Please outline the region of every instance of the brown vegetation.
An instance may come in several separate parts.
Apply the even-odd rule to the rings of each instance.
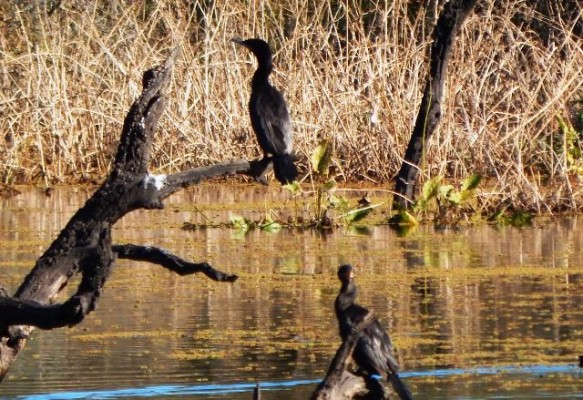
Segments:
[[[444,1],[420,2],[299,2],[122,1],[56,2],[41,0],[33,2],[3,2],[0,6],[0,132],[0,180],[6,184],[41,181],[47,185],[62,182],[102,181],[111,163],[125,112],[140,92],[141,72],[160,61],[171,47],[179,46],[183,54],[174,74],[169,97],[179,100],[169,105],[154,143],[152,166],[165,173],[242,157],[253,158],[260,153],[250,128],[246,107],[254,60],[232,48],[231,37],[265,37],[276,52],[274,84],[284,91],[292,116],[298,154],[309,154],[320,138],[333,138],[337,158],[335,169],[339,180],[386,182],[397,173],[410,135],[423,90],[432,27]],[[492,188],[482,192],[479,199],[491,203],[506,203],[537,211],[580,208],[582,198],[579,191],[580,139],[583,90],[582,18],[580,0],[559,1],[491,1],[479,6],[464,25],[451,61],[443,119],[429,146],[421,180],[439,174],[458,181],[474,172],[492,178]],[[560,128],[556,116],[561,116],[574,127],[575,136]]]

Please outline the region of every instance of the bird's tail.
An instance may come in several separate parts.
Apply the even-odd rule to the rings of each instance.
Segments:
[[[413,400],[412,394],[408,388],[405,384],[400,378],[397,374],[389,374],[389,380],[393,388],[398,395],[401,400]]]
[[[273,158],[273,165],[275,176],[282,185],[290,183],[294,181],[298,174],[296,167],[290,154],[282,154],[280,155],[275,155]]]

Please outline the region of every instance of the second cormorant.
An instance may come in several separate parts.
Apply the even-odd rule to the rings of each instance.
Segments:
[[[364,329],[353,351],[352,359],[359,369],[369,375],[377,374],[389,381],[394,389],[402,400],[409,400],[413,398],[410,391],[398,375],[399,366],[394,356],[394,349],[391,339],[375,317],[371,324]],[[335,301],[335,310],[341,337],[344,342],[359,323],[369,313],[367,309],[355,303],[357,289],[354,279],[353,267],[347,264],[341,266],[338,270],[338,277],[342,284],[340,292]]]
[[[273,68],[271,51],[267,43],[260,39],[233,39],[234,42],[247,48],[254,54],[258,62],[258,67],[252,78],[252,89],[249,104],[249,110],[252,126],[266,159],[271,153],[275,176],[283,185],[293,182],[298,174],[292,158],[293,140],[290,119],[286,104],[280,92],[269,83],[269,77]]]

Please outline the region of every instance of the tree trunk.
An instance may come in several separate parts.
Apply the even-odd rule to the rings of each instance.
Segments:
[[[441,118],[441,104],[444,94],[444,88],[447,72],[447,67],[455,39],[463,23],[476,4],[477,0],[452,0],[445,4],[434,31],[434,41],[431,48],[429,77],[426,83],[422,100],[411,138],[407,148],[403,162],[397,177],[393,204],[398,209],[408,209],[415,197],[420,169],[420,163],[424,156],[430,138],[436,129]]]
[[[121,217],[136,209],[160,209],[164,207],[163,200],[175,192],[210,177],[225,174],[245,174],[256,177],[267,169],[261,162],[240,160],[181,172],[170,175],[152,175],[148,172],[150,153],[157,123],[164,109],[165,99],[163,92],[168,84],[175,60],[179,53],[175,50],[163,64],[144,73],[142,94],[134,103],[127,114],[112,171],[103,184],[86,203],[71,219],[52,244],[38,260],[13,297],[0,287],[0,381],[4,378],[9,368],[24,347],[27,339],[34,328],[51,329],[80,323],[89,312],[93,311],[117,257],[152,262],[183,275],[201,272],[211,279],[218,281],[233,282],[238,277],[217,271],[208,264],[188,262],[162,249],[128,244],[124,245],[113,245],[111,241],[111,228]],[[52,304],[71,277],[81,272],[82,278],[76,293],[62,304]]]

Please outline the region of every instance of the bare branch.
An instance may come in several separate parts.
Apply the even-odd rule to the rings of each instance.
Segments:
[[[0,328],[0,332],[4,332],[2,336],[9,335],[5,332],[6,325],[26,325],[34,326],[46,330],[68,326],[76,324],[83,319],[83,309],[80,297],[74,297],[65,303],[57,305],[45,305],[30,301],[26,301],[11,297],[0,297],[0,313],[2,316],[2,322],[5,326]],[[16,336],[10,336],[12,340],[25,338],[24,331],[19,331]]]
[[[166,198],[180,189],[197,184],[204,180],[223,175],[240,174],[249,176],[261,182],[263,176],[272,166],[270,159],[260,159],[251,161],[243,160],[235,160],[223,163],[202,167],[180,172],[170,175],[165,178],[164,184],[158,195],[161,200]]]
[[[116,245],[112,246],[112,250],[116,253],[119,259],[129,259],[139,261],[144,261],[160,265],[165,268],[177,273],[182,276],[197,273],[202,273],[212,280],[220,282],[233,282],[238,279],[238,275],[230,275],[214,269],[214,268],[207,263],[195,263],[189,262],[160,248],[147,246],[141,246],[130,244],[124,245]]]
[[[114,178],[123,173],[130,173],[134,175],[139,175],[147,173],[151,148],[155,130],[158,120],[162,114],[165,105],[163,92],[168,85],[175,61],[179,53],[179,49],[175,48],[173,52],[163,64],[144,72],[142,80],[143,90],[139,98],[134,102],[125,118],[121,137],[115,159],[113,171],[109,178]]]

